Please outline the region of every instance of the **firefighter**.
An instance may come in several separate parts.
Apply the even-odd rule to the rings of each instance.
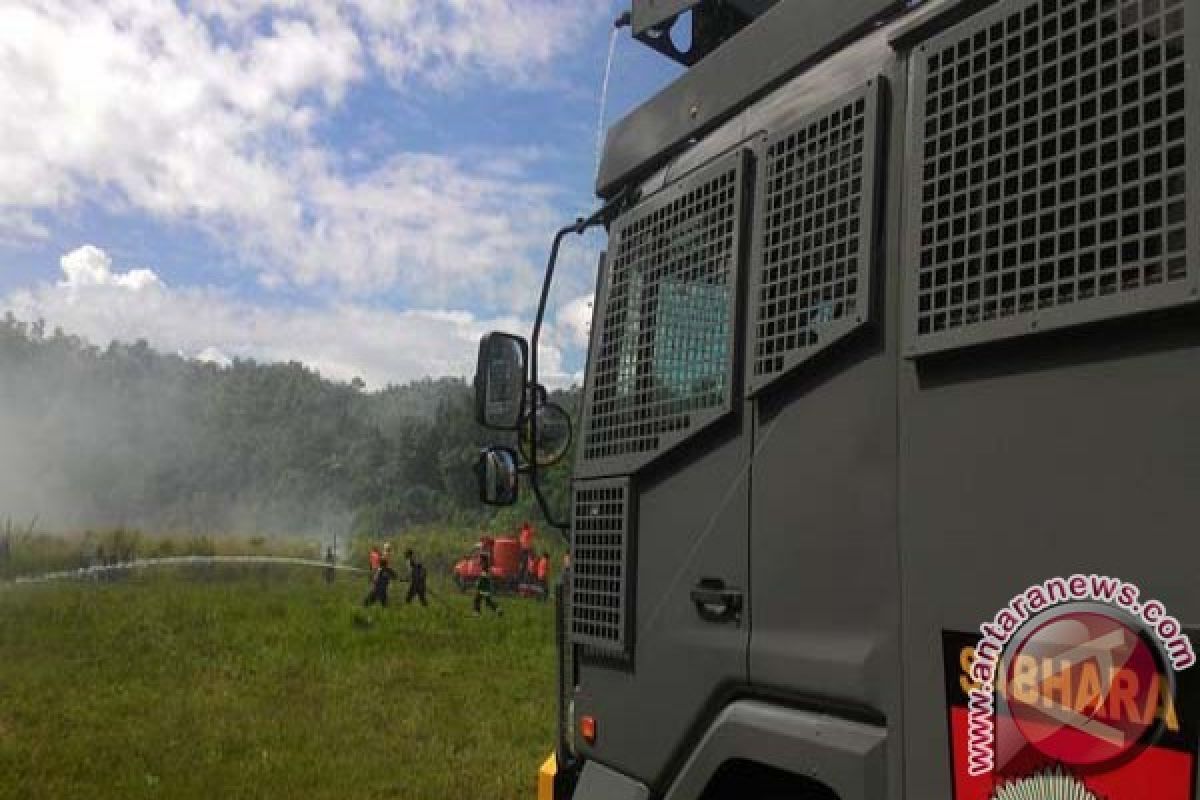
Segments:
[[[369,583],[374,583],[375,575],[379,568],[381,559],[381,554],[379,550],[376,546],[371,546],[369,553]]]
[[[379,565],[373,576],[371,591],[364,600],[363,607],[368,607],[377,601],[385,609],[388,605],[388,593],[390,582],[397,577],[396,573],[390,566],[390,560],[385,556],[380,558]]]
[[[405,600],[405,604],[410,604],[414,598],[418,599],[422,606],[428,606],[426,595],[426,571],[424,566],[416,557],[412,549],[407,549],[404,554],[409,567],[409,587]]]
[[[536,552],[532,551],[522,556],[520,564],[521,577],[518,582],[523,586],[525,586],[536,583],[536,576],[538,557]]]
[[[536,555],[532,548],[534,533],[531,525],[527,519],[522,524],[518,536],[520,552],[518,564],[519,568],[518,583],[524,584],[533,578],[533,566]]]
[[[546,601],[548,597],[548,583],[550,564],[550,555],[548,551],[543,551],[541,557],[537,559],[535,570],[537,583],[541,590],[541,601]]]
[[[473,606],[475,615],[480,616],[484,604],[499,616],[503,616],[503,612],[498,606],[493,598],[493,581],[490,571],[490,557],[485,554],[480,559],[481,572],[477,582]]]

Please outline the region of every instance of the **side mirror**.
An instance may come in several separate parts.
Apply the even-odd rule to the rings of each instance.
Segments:
[[[484,336],[480,342],[475,379],[475,393],[476,419],[478,423],[488,428],[500,430],[515,430],[519,427],[524,410],[528,345],[523,338],[504,333],[494,332]]]
[[[570,447],[574,435],[569,414],[557,404],[539,401],[536,411],[527,413],[522,423],[519,440],[520,449],[527,461],[535,461],[538,467],[552,466],[562,459]],[[532,433],[531,420],[536,414],[537,442],[531,444]]]
[[[515,504],[518,498],[518,461],[516,452],[512,448],[495,446],[481,451],[475,469],[481,501],[488,505],[507,506]]]

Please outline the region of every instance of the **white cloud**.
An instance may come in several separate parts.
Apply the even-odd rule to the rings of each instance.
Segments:
[[[49,232],[46,227],[35,220],[33,214],[26,210],[5,209],[0,205],[0,244],[15,245],[27,244],[48,238]]]
[[[133,269],[123,273],[113,273],[111,259],[103,250],[91,245],[85,245],[65,255],[60,260],[60,266],[65,277],[57,286],[71,290],[78,290],[85,287],[100,287],[111,286],[123,288],[137,292],[163,285],[154,271],[143,269]]]
[[[222,367],[230,366],[233,362],[231,358],[214,346],[208,346],[194,356],[195,360],[207,363],[212,363]],[[186,352],[179,355],[187,356]]]
[[[552,388],[564,388],[572,386],[582,386],[584,382],[584,373],[582,369],[569,369],[565,359],[563,350],[558,346],[550,342],[554,341],[552,337],[544,337],[539,350],[539,383],[544,386]]]
[[[266,164],[255,139],[294,123],[296,115],[320,103],[307,95],[315,91],[324,102],[336,99],[360,72],[358,41],[347,24],[325,23],[319,32],[308,22],[280,22],[239,50],[217,45],[203,23],[169,3],[129,2],[107,5],[79,2],[50,2],[34,8],[7,6],[0,10],[0,171],[0,204],[19,207],[23,203],[44,207],[73,202],[84,187],[106,186],[117,190],[132,205],[164,215],[220,209],[232,214],[248,213],[287,192],[286,183]]]
[[[587,294],[572,299],[562,305],[558,311],[557,318],[558,324],[567,340],[573,345],[580,348],[586,348],[588,344],[593,312],[594,294]]]
[[[414,153],[398,155],[360,179],[345,179],[326,169],[322,155],[311,151],[303,166],[308,192],[303,203],[305,222],[265,218],[245,244],[265,265],[287,261],[287,273],[266,269],[268,279],[312,285],[331,279],[350,291],[397,286],[413,301],[440,303],[469,296],[498,306],[526,308],[535,298],[534,289],[539,270],[528,254],[544,248],[556,221],[552,187],[527,181],[516,183],[469,169],[453,157]]]
[[[601,20],[609,4],[591,0],[353,0],[303,4],[286,0],[201,0],[182,7],[169,0],[43,0],[0,4],[0,239],[45,236],[33,214],[59,212],[89,204],[198,225],[250,263],[266,284],[333,285],[351,294],[380,289],[404,289],[413,301],[443,304],[469,295],[494,308],[529,303],[536,267],[529,258],[558,219],[555,190],[530,178],[528,154],[497,152],[464,160],[428,153],[400,153],[369,172],[344,177],[337,156],[316,140],[315,126],[336,111],[350,89],[381,70],[396,88],[454,86],[470,78],[508,83],[533,80],[574,45],[586,22]]]
[[[85,245],[61,257],[62,280],[0,297],[0,307],[25,320],[44,319],[50,328],[59,327],[102,345],[114,339],[125,341],[145,339],[158,349],[220,364],[236,357],[270,361],[300,361],[316,368],[326,376],[341,380],[361,377],[372,387],[430,376],[471,376],[480,335],[489,330],[527,331],[529,322],[512,317],[484,318],[462,310],[396,311],[348,302],[336,302],[323,306],[282,308],[250,303],[220,289],[168,286],[151,269],[118,270],[100,247]],[[552,327],[540,351],[543,382],[554,387],[581,381],[581,376],[565,368],[567,358]]]
[[[424,0],[359,0],[353,4],[366,29],[371,54],[393,83],[403,87],[414,74],[441,87],[457,82],[464,74],[485,74],[497,79],[533,81],[542,67],[573,48],[583,24],[603,17],[611,3],[594,0],[570,3],[559,0],[447,0],[441,3]]]
[[[335,0],[319,5],[299,0],[191,0],[191,9],[205,20],[218,20],[242,34],[263,16],[285,14],[305,17],[335,15],[352,21],[373,62],[401,90],[415,82],[445,88],[473,76],[506,83],[544,80],[544,68],[561,55],[572,52],[585,24],[610,17],[611,0],[361,0]]]

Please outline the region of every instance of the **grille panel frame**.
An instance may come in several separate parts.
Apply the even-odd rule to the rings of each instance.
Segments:
[[[572,488],[571,572],[568,627],[570,641],[588,651],[605,656],[630,659],[633,651],[634,568],[633,559],[635,532],[634,496],[630,477],[576,481]]]
[[[904,355],[913,357],[1195,302],[1200,291],[1200,223],[1195,219],[1200,208],[1200,76],[1200,8],[1187,8],[1190,0],[1025,0],[996,4],[918,45],[913,51],[908,184],[912,190],[905,237]]]
[[[886,79],[878,75],[764,138],[757,171],[747,311],[751,316],[746,345],[746,396],[752,396],[875,319],[876,248],[883,180],[883,94]]]
[[[576,472],[580,478],[631,474],[734,410],[737,376],[735,350],[740,340],[741,298],[745,257],[745,223],[750,151],[740,147],[668,185],[623,214],[612,226],[595,306]],[[663,376],[655,367],[665,365],[668,379],[655,385]]]

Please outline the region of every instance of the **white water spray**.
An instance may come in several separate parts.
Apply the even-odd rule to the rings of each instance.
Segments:
[[[112,572],[163,566],[180,566],[226,564],[269,564],[308,567],[362,573],[368,571],[362,568],[328,563],[323,561],[291,557],[271,556],[201,556],[197,555],[136,560],[112,565],[100,565],[48,573],[34,576],[21,576],[9,581],[0,581],[0,588],[6,584],[30,584],[93,577]]]
[[[619,28],[614,25],[610,32],[609,46],[601,88],[595,147],[595,162],[593,174],[594,177],[598,175],[604,140],[607,103],[609,85],[619,32]]]

